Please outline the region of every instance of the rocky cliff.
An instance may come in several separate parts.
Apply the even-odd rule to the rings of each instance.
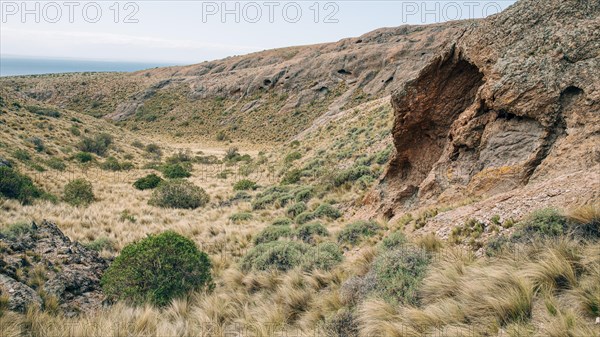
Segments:
[[[600,3],[596,1],[572,0],[522,0],[502,13],[481,21],[472,22],[462,35],[455,38],[414,77],[392,95],[395,118],[393,133],[396,152],[378,189],[369,198],[379,202],[379,210],[391,217],[408,209],[438,202],[452,203],[468,197],[485,198],[498,194],[504,197],[481,203],[474,208],[491,211],[504,201],[512,199],[514,209],[505,209],[507,214],[527,204],[526,200],[541,197],[545,200],[559,195],[562,203],[598,199],[600,154],[598,150],[600,126]]]

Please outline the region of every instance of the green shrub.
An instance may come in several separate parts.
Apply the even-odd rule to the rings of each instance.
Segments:
[[[105,132],[95,136],[94,138],[86,137],[83,138],[78,145],[79,151],[94,153],[100,156],[102,156],[106,153],[113,142],[113,137]]]
[[[79,129],[76,125],[72,125],[69,129],[70,133],[75,136],[80,136],[81,134],[80,130]]]
[[[523,235],[546,237],[554,237],[565,234],[569,228],[567,218],[557,210],[552,208],[548,208],[544,209],[538,210],[529,215],[525,221],[524,220],[520,229],[523,233]]]
[[[166,178],[174,179],[179,178],[186,178],[191,176],[191,174],[187,168],[182,165],[178,163],[174,164],[168,164],[163,166],[162,168],[162,172]]]
[[[41,152],[44,151],[45,147],[44,143],[42,139],[38,137],[33,137],[29,139],[29,143],[30,141],[34,146],[34,147],[37,152]]]
[[[81,163],[85,163],[90,162],[94,159],[92,154],[87,152],[80,152],[76,154],[73,157],[75,160]]]
[[[405,246],[407,242],[407,240],[405,236],[402,232],[398,231],[396,231],[387,236],[382,240],[381,244],[381,248],[384,250],[389,250],[398,249]]]
[[[234,190],[254,190],[258,187],[257,186],[256,182],[246,179],[242,179],[234,184],[233,187]]]
[[[325,203],[318,206],[314,213],[317,217],[322,218],[326,218],[334,220],[334,219],[338,219],[342,215],[340,211],[336,208],[330,205]]]
[[[304,261],[305,254],[312,249],[311,247],[303,243],[292,241],[275,241],[261,244],[252,248],[241,260],[241,268],[243,271],[256,270],[268,270],[272,269],[286,271],[301,265]]]
[[[307,210],[307,205],[303,202],[298,202],[286,208],[286,212],[289,217],[294,218]]]
[[[76,179],[71,181],[64,186],[63,200],[70,204],[74,206],[84,206],[88,205],[93,202],[95,198],[94,196],[92,184],[88,181],[84,179]]]
[[[304,260],[301,266],[305,271],[315,270],[313,269],[329,270],[341,262],[343,258],[343,253],[337,244],[330,242],[327,242],[320,244],[316,247],[310,249],[304,257]]]
[[[301,158],[302,156],[301,152],[295,151],[290,153],[284,158],[284,162],[286,163],[290,163]]]
[[[12,241],[18,240],[19,238],[33,232],[32,226],[30,223],[22,222],[12,224],[5,228],[0,228],[0,238],[6,238]],[[1,253],[1,248],[0,251]]]
[[[292,224],[292,221],[288,218],[277,218],[272,222],[271,226],[288,226]]]
[[[392,150],[391,146],[388,146],[383,150],[379,152],[376,154],[374,159],[376,163],[382,165],[388,162],[389,158],[391,154]]]
[[[61,113],[53,109],[41,107],[39,106],[27,106],[26,108],[28,111],[37,115],[46,116],[48,117],[59,118]]]
[[[324,243],[314,247],[304,243],[295,241],[273,241],[266,243],[260,244],[254,247],[242,258],[241,267],[242,271],[257,270],[275,270],[286,271],[298,267],[308,271],[315,269],[322,269],[326,270],[330,269],[342,261],[343,255],[338,246],[334,243]]]
[[[89,249],[96,251],[100,251],[104,250],[111,251],[111,252],[115,250],[115,244],[113,240],[107,237],[100,237],[90,242],[83,244],[83,246]]]
[[[115,158],[113,157],[109,157],[101,164],[101,168],[105,170],[116,171],[129,170],[133,168],[134,166],[132,163],[128,162],[120,162]]]
[[[149,204],[160,207],[168,208],[194,209],[206,205],[209,200],[208,194],[201,188],[183,180],[164,181],[155,189],[149,202]]]
[[[253,241],[255,245],[266,243],[279,240],[281,238],[287,237],[288,238],[292,236],[293,232],[289,226],[269,226],[264,229],[255,236]]]
[[[302,177],[302,170],[298,169],[291,169],[293,170],[288,170],[284,175],[281,181],[281,184],[287,185],[291,184],[295,184],[299,182]]]
[[[430,261],[430,257],[427,252],[421,249],[412,247],[388,251],[381,254],[373,261],[372,272],[375,277],[374,285],[375,285],[374,293],[392,304],[418,305],[418,290],[426,273]]]
[[[136,141],[133,141],[131,145],[136,148],[140,149],[144,149],[145,148],[144,144],[140,141],[138,140],[134,140]]]
[[[51,158],[45,162],[47,166],[51,168],[59,171],[63,171],[66,169],[66,165],[61,159],[57,158]]]
[[[303,224],[311,221],[317,219],[317,215],[313,212],[304,212],[295,217],[294,221],[298,224]]]
[[[189,153],[185,152],[179,151],[166,159],[166,163],[169,164],[186,163],[190,163],[194,160],[193,159]]]
[[[355,181],[364,176],[368,176],[373,175],[369,167],[362,165],[357,165],[359,166],[354,166],[350,168],[343,170],[333,177],[333,183],[335,187],[340,186],[347,182]]]
[[[134,304],[151,303],[155,305],[162,306],[169,304],[172,299],[183,296],[192,291],[212,286],[212,280],[210,272],[211,264],[207,255],[203,252],[199,251],[193,241],[171,231],[167,231],[158,235],[151,235],[140,241],[127,245],[106,271],[102,278],[102,286],[105,293],[109,298],[127,301]]]
[[[0,169],[0,196],[10,199],[16,199],[25,204],[30,204],[34,199],[43,197],[44,193],[39,188],[34,185],[32,180],[28,176],[21,174],[15,170],[6,166],[2,166]]]
[[[278,202],[280,206],[285,206],[289,200],[294,199],[289,193],[289,189],[287,187],[279,186],[272,186],[263,192],[256,195],[255,199],[252,203],[253,210],[264,209],[268,206]]]
[[[241,222],[251,220],[252,218],[253,217],[251,213],[247,212],[238,212],[240,213],[235,213],[229,216],[229,220],[233,222]]]
[[[20,149],[16,149],[13,153],[13,157],[16,159],[21,161],[24,162],[31,160],[31,155],[25,150]]]
[[[379,232],[382,228],[376,222],[370,221],[358,221],[348,225],[339,233],[337,238],[339,243],[344,243],[355,244],[361,241],[363,237],[367,237],[372,236]]]
[[[153,189],[159,186],[164,180],[156,174],[152,173],[135,181],[133,185],[136,189],[140,190]]]
[[[323,224],[316,222],[312,223],[304,224],[298,227],[296,231],[296,236],[301,240],[307,243],[315,243],[315,236],[328,236],[329,232],[328,231]]]
[[[151,144],[146,145],[145,150],[146,152],[159,158],[162,156],[162,151],[159,145],[151,143]]]
[[[294,194],[294,198],[296,202],[306,202],[310,200],[312,198],[313,194],[313,188],[311,187],[301,187],[291,192]]]

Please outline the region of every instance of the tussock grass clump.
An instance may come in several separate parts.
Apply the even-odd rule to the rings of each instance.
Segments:
[[[587,238],[600,238],[600,204],[589,204],[574,209],[568,213],[568,218],[573,225],[573,229],[577,235]]]
[[[76,179],[69,182],[64,188],[63,196],[63,200],[70,204],[74,206],[86,206],[92,203],[95,199],[93,188],[92,184],[88,181],[84,179]]]
[[[162,183],[155,189],[149,202],[150,205],[166,208],[195,209],[199,207],[202,207],[208,203],[210,199],[207,193],[201,188],[185,180],[170,180]]]
[[[194,242],[172,231],[168,231],[157,235],[152,235],[140,241],[126,246],[105,273],[102,279],[102,286],[105,293],[109,298],[118,299],[137,304],[150,303],[160,306],[168,305],[172,299],[180,297],[191,291],[207,287],[211,287],[212,279],[210,271],[211,267],[211,262],[206,254],[198,250]]]
[[[133,185],[136,189],[140,190],[153,189],[159,186],[164,180],[156,174],[152,173],[135,181]]]
[[[380,225],[373,221],[358,221],[349,224],[338,234],[337,239],[339,243],[357,244],[365,237],[372,236],[376,234],[382,229]]]

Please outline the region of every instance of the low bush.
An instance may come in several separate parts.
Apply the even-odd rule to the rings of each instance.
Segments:
[[[113,137],[106,133],[102,133],[95,136],[94,138],[86,137],[83,138],[78,145],[79,151],[94,153],[100,156],[104,156],[113,142]]]
[[[313,188],[311,187],[301,187],[291,192],[294,194],[294,198],[296,202],[306,202],[310,200],[312,198],[313,194]]]
[[[357,165],[359,166],[354,166],[347,169],[343,170],[336,175],[333,179],[333,184],[337,187],[342,185],[347,182],[355,181],[364,176],[369,176],[373,174],[368,166],[361,165]]]
[[[45,150],[45,146],[44,142],[41,138],[37,137],[33,137],[29,139],[29,143],[30,142],[34,145],[34,149],[38,152],[41,152]]]
[[[82,245],[87,248],[98,252],[104,250],[111,251],[111,252],[115,250],[115,244],[113,240],[107,237],[101,237],[89,242]]]
[[[162,155],[162,151],[159,145],[151,143],[145,146],[145,151],[150,154],[156,157],[160,158]]]
[[[164,180],[156,174],[152,173],[135,181],[133,185],[136,189],[140,190],[153,189],[159,186]]]
[[[130,162],[119,162],[116,158],[112,157],[108,157],[100,166],[102,169],[106,170],[115,171],[130,170],[134,168],[134,165]]]
[[[314,243],[317,236],[328,236],[329,232],[323,224],[316,222],[314,223],[310,223],[304,224],[298,227],[296,231],[296,236],[301,240],[307,243]]]
[[[51,117],[55,118],[59,118],[60,116],[60,112],[53,109],[37,106],[27,106],[26,108],[28,111],[37,115]]]
[[[307,205],[303,202],[298,202],[286,208],[286,212],[289,217],[294,218],[307,210]]]
[[[127,245],[106,271],[102,278],[102,286],[105,293],[109,298],[123,300],[135,304],[151,303],[160,306],[164,306],[170,303],[172,299],[183,296],[192,291],[212,287],[211,264],[208,256],[197,248],[193,241],[171,231],[168,231],[157,235],[151,235],[140,241]]]
[[[294,218],[294,222],[300,225],[309,222],[318,218],[316,214],[313,212],[303,212]]]
[[[381,244],[381,248],[384,250],[389,250],[398,249],[405,246],[407,242],[407,240],[405,236],[402,232],[398,231],[396,231],[387,236],[382,240]]]
[[[302,158],[302,154],[299,152],[297,150],[286,155],[285,159],[284,157],[284,162],[286,163],[290,163],[301,158]]]
[[[92,154],[88,152],[79,152],[73,156],[73,159],[81,163],[84,163],[91,162],[94,158]]]
[[[289,190],[287,187],[279,186],[272,186],[261,193],[257,194],[252,204],[253,211],[254,210],[264,209],[271,205],[276,204],[280,206],[285,206],[289,201],[293,199],[293,195],[289,194]]]
[[[298,183],[302,177],[303,171],[299,169],[291,169],[293,170],[288,170],[284,175],[281,181],[281,184],[285,185],[294,184]]]
[[[63,171],[66,169],[66,165],[61,159],[57,158],[51,158],[45,162],[46,165],[51,168],[59,171]]]
[[[185,178],[190,177],[191,175],[190,171],[180,163],[175,163],[177,164],[167,164],[163,166],[161,170],[165,177],[170,179]]]
[[[338,246],[333,243],[325,243],[315,247],[309,245],[301,242],[293,241],[274,241],[266,243],[260,244],[254,247],[242,258],[240,268],[246,272],[252,270],[275,270],[286,271],[298,267],[308,271],[315,269],[322,269],[326,270],[330,269],[342,261],[343,255]]]
[[[358,221],[348,225],[338,234],[337,238],[339,243],[357,244],[359,242],[365,237],[373,236],[378,233],[381,229],[380,225],[375,222],[371,221]]]
[[[252,218],[253,217],[251,213],[247,212],[238,212],[240,213],[235,213],[229,216],[229,220],[233,222],[241,222],[251,220]]]
[[[336,208],[330,205],[325,203],[318,206],[314,213],[319,218],[327,218],[333,220],[338,219],[342,215],[340,211]]]
[[[88,205],[94,201],[95,197],[94,198],[93,188],[92,184],[88,181],[84,179],[75,179],[66,184],[64,188],[63,196],[63,200],[70,204],[74,206],[84,206]]]
[[[12,224],[5,228],[0,228],[0,238],[6,238],[12,241],[19,239],[21,237],[33,232],[32,226],[30,223],[22,222]],[[0,248],[0,252],[2,251]]]
[[[375,282],[374,293],[385,300],[392,304],[415,305],[419,304],[418,295],[418,290],[427,271],[430,260],[429,254],[424,250],[417,248],[402,248],[385,252],[379,255],[373,262],[372,269],[370,272],[374,274]]]
[[[13,151],[13,157],[18,160],[24,162],[31,160],[31,155],[25,150],[19,149],[17,149]]]
[[[271,226],[288,226],[292,224],[292,221],[288,218],[277,218],[272,222]]]
[[[5,198],[18,200],[24,204],[30,204],[34,199],[43,197],[44,193],[42,190],[35,186],[32,180],[28,176],[21,174],[12,168],[1,166],[0,169],[0,196]]]
[[[149,204],[160,207],[167,208],[194,209],[206,205],[209,201],[209,196],[203,189],[185,180],[173,180],[163,182],[155,189],[149,202]]]
[[[257,188],[257,184],[254,181],[246,179],[243,179],[238,181],[233,185],[233,189],[236,190],[254,190]]]
[[[288,238],[292,236],[293,232],[289,226],[269,226],[264,229],[255,236],[253,241],[255,245],[257,245],[279,240],[281,238]]]

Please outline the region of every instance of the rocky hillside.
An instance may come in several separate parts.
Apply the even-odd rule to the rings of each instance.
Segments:
[[[396,153],[377,191],[370,195],[371,201],[390,217],[410,208],[438,203],[450,203],[466,198],[485,199],[496,194],[500,197],[476,204],[470,212],[458,211],[455,217],[475,212],[520,217],[531,205],[583,203],[598,199],[600,188],[600,158],[597,146],[600,140],[600,83],[596,70],[600,68],[600,3],[593,1],[553,1],[521,1],[504,12],[488,19],[472,23],[462,35],[448,42],[444,50],[435,57],[414,77],[393,94],[392,100],[395,116],[393,134]]]
[[[110,119],[137,130],[174,135],[187,139],[212,139],[216,137],[268,142],[289,140],[304,130],[320,117],[334,115],[368,101],[386,96],[408,79],[413,77],[467,28],[470,21],[424,26],[406,26],[380,29],[356,38],[348,38],[335,43],[272,50],[183,67],[160,68],[129,74],[77,74],[1,79],[0,85],[15,89],[15,94],[58,106]]]

